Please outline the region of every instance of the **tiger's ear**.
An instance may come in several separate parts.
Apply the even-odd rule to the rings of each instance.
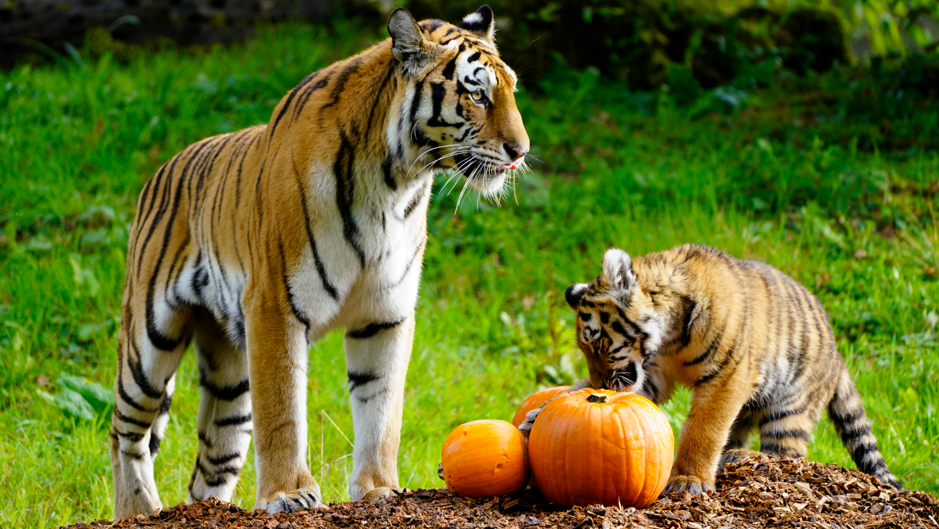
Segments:
[[[460,23],[459,27],[491,43],[494,43],[495,25],[493,11],[488,5],[482,5],[478,10],[464,17]]]
[[[428,47],[421,30],[411,13],[404,8],[398,7],[390,15],[387,26],[388,32],[392,39],[392,53],[395,59],[403,65],[406,73],[413,74],[418,72],[429,58]]]
[[[577,310],[578,307],[588,287],[588,284],[576,284],[568,287],[565,292],[565,298],[568,304],[573,310]]]
[[[618,291],[628,291],[633,289],[637,284],[637,279],[632,266],[632,262],[629,254],[622,250],[617,248],[610,248],[604,253],[602,268],[602,276],[611,288]]]

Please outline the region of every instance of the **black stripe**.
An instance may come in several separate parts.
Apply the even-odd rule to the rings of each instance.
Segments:
[[[205,205],[206,201],[202,193],[203,185],[207,176],[212,173],[216,162],[222,152],[233,137],[232,133],[219,137],[217,141],[212,145],[212,155],[210,159],[207,155],[199,167],[199,177],[197,182],[195,199],[191,201],[190,207],[194,210]]]
[[[326,76],[307,89],[295,105],[294,118],[295,120],[302,111],[308,101],[313,94],[315,92],[327,86],[330,79],[330,75],[326,75]]]
[[[191,149],[193,151],[191,156],[184,167],[189,165],[197,152],[203,148],[205,144],[200,143],[189,146],[173,158],[169,170],[165,173],[167,182],[162,191],[160,201],[154,216],[150,221],[150,225],[141,247],[137,254],[137,278],[142,270],[142,261],[150,241],[155,232],[157,226],[165,213],[165,205],[172,188],[173,182],[179,180],[173,177],[176,166],[182,156],[186,151]],[[145,218],[137,228],[142,229],[147,220]],[[154,186],[154,199],[157,192],[156,183]],[[182,187],[182,182],[180,181],[178,186]],[[135,251],[136,249],[136,238],[135,240]]]
[[[370,111],[368,119],[366,122],[366,127],[370,132],[373,128],[380,133],[382,132],[382,126],[372,127],[372,121],[376,110],[384,95],[388,94],[387,86],[391,79],[395,68],[395,61],[393,60],[386,65],[387,72],[384,79],[379,87],[376,91],[376,96]]]
[[[405,269],[401,277],[392,285],[388,288],[394,288],[400,285],[407,277],[409,272],[420,253],[425,244],[427,240],[427,236],[425,235],[421,243],[417,246],[413,255],[411,259]]]
[[[151,459],[154,459],[158,454],[162,439],[154,432],[151,432],[151,436],[149,440],[149,450],[151,455]]]
[[[337,104],[344,89],[344,86],[351,75],[357,71],[362,61],[362,57],[358,56],[350,60],[344,71],[340,72],[331,92],[332,100],[321,108],[321,111]]]
[[[229,474],[233,476],[237,476],[240,472],[240,467],[236,466],[229,465],[215,470],[216,474],[219,476],[226,474]]]
[[[247,423],[252,421],[252,414],[248,412],[248,414],[232,416],[221,419],[217,419],[215,422],[216,426],[221,427],[233,425],[239,425]]]
[[[131,344],[136,355],[136,362],[132,361],[128,356],[127,363],[135,382],[142,393],[148,397],[155,399],[161,399],[163,396],[163,392],[156,389],[147,378],[143,371],[142,361],[139,350],[135,341],[131,338]]]
[[[120,437],[126,438],[134,443],[138,442],[143,439],[144,434],[138,433],[126,432],[122,432],[115,429],[113,433]]]
[[[411,104],[409,115],[412,129],[416,123],[416,117],[422,97],[423,87],[423,80],[419,80],[415,85],[414,95],[412,99]]]
[[[720,328],[703,353],[700,354],[692,360],[684,362],[684,366],[686,367],[698,364],[709,358],[718,348],[723,335],[723,327]]]
[[[765,443],[761,441],[760,450],[763,453],[771,455],[786,456],[791,455],[794,450],[790,448],[784,447],[776,443],[770,442]]]
[[[762,429],[763,426],[769,423],[778,421],[791,416],[801,414],[805,412],[807,408],[807,404],[804,404],[797,408],[784,410],[780,411],[776,410],[766,414],[760,419],[758,426]]]
[[[682,305],[685,310],[685,316],[683,320],[682,331],[679,341],[679,350],[683,349],[688,346],[691,340],[691,318],[696,308],[696,303],[688,297],[682,297]]]
[[[155,348],[166,351],[173,351],[179,344],[182,338],[172,339],[165,335],[156,328],[155,320],[155,316],[153,308],[153,291],[149,290],[146,308],[147,317],[146,320],[146,330],[148,338],[151,343]],[[158,272],[155,272],[152,278],[155,279]]]
[[[219,386],[209,381],[204,370],[200,368],[200,386],[206,389],[211,395],[217,399],[227,401],[231,401],[239,397],[249,391],[249,380],[246,379],[233,386]]]
[[[197,433],[198,439],[201,442],[208,448],[212,448],[212,447],[214,443],[208,439],[208,438],[205,433],[201,431]]]
[[[405,321],[406,317],[395,321],[389,322],[372,323],[363,328],[349,331],[345,334],[348,338],[363,339],[371,337],[381,331],[393,328]]]
[[[414,212],[416,208],[423,199],[426,194],[429,187],[429,182],[426,184],[419,190],[415,193],[411,200],[406,207],[404,211],[404,219],[407,219]]]
[[[642,386],[644,393],[651,396],[654,403],[658,404],[658,402],[660,391],[658,387],[651,381],[651,377],[647,376],[643,383],[643,386]]]
[[[121,421],[127,423],[146,429],[148,429],[151,427],[151,423],[150,423],[127,416],[121,413],[119,409],[115,408],[114,411],[114,416]]]
[[[431,83],[432,99],[432,117],[428,120],[427,125],[433,127],[447,127],[460,128],[466,123],[460,122],[449,123],[442,119],[441,113],[443,100],[446,94],[446,88],[444,83]]]
[[[427,32],[430,33],[440,28],[444,23],[443,21],[437,19],[433,19],[426,22],[422,29]]]
[[[163,294],[163,300],[172,310],[178,310],[179,306],[179,297],[177,289],[178,282],[177,266],[180,266],[179,272],[181,273],[183,267],[180,263],[180,259],[185,264],[184,256],[188,257],[187,249],[189,238],[188,233],[185,242],[181,244],[174,257],[169,270]],[[172,294],[172,301],[168,297]]]
[[[308,87],[316,78],[319,75],[320,71],[318,70],[311,73],[299,83],[295,89],[298,92],[303,89],[303,93],[299,95],[292,115],[293,119],[297,118],[303,109],[306,102],[312,94],[315,91],[325,85],[329,78],[322,80],[308,88]]]
[[[158,194],[157,189],[159,181],[161,181],[171,163],[168,162],[163,164],[155,175],[148,180],[138,200],[137,207],[133,224],[136,228],[138,237],[129,242],[128,255],[135,255],[139,233],[153,209]],[[147,196],[151,197],[149,206],[145,208],[145,204]]]
[[[845,428],[859,419],[864,416],[863,412],[858,411],[848,412],[845,416],[829,408],[829,417],[838,428]]]
[[[284,252],[282,241],[278,241],[278,245],[281,258],[283,272],[282,277],[283,282],[291,309],[294,315],[301,324],[303,324],[308,332],[310,328],[309,319],[305,316],[301,310],[296,304],[290,285],[286,265],[286,258]]]
[[[697,387],[709,381],[721,373],[724,368],[731,359],[733,354],[733,350],[729,350],[727,357],[717,366],[718,367],[709,373],[703,376],[697,381],[694,383],[694,387]]]
[[[468,63],[475,62],[479,60],[481,56],[481,51],[476,51],[476,52],[468,57],[467,60]]]
[[[166,394],[163,399],[159,408],[158,415],[165,415],[169,413],[172,401],[173,395],[171,394]]]
[[[761,430],[760,434],[762,438],[780,439],[795,438],[803,439],[807,441],[809,440],[809,435],[805,430],[799,429],[788,429],[784,430],[777,430],[767,431]]]
[[[386,185],[393,191],[397,190],[397,183],[394,177],[392,170],[392,160],[390,156],[386,156],[382,164],[382,168],[383,178]]]
[[[388,389],[384,389],[377,391],[366,397],[361,396],[356,394],[356,400],[363,404],[368,402],[374,397],[382,394],[387,393]]]
[[[851,456],[859,470],[872,476],[879,467],[887,467],[883,461],[882,456],[874,459],[872,462],[864,461],[864,457],[871,452],[879,452],[879,446],[875,443],[863,443],[856,446],[851,452]]]
[[[853,427],[847,427],[843,426],[839,428],[842,439],[846,443],[852,440],[872,433],[871,427],[868,425],[863,425],[857,428]]]
[[[212,465],[217,466],[227,463],[242,456],[242,453],[230,453],[215,457],[207,456],[206,458]]]
[[[289,93],[284,104],[275,119],[270,130],[270,136],[272,139],[279,123],[290,106],[293,100],[304,85],[311,81],[316,76],[316,72],[314,72],[301,81],[301,83],[292,90]]]
[[[120,453],[121,453],[128,456],[132,458],[132,459],[139,460],[143,459],[143,454],[122,449],[121,448]]]
[[[376,380],[379,378],[378,376],[373,374],[367,373],[360,373],[349,371],[348,376],[349,392],[353,391],[357,386],[363,385]]]
[[[337,206],[341,215],[343,224],[343,232],[346,239],[352,247],[357,256],[361,266],[365,267],[365,254],[358,240],[359,232],[352,210],[355,195],[354,188],[354,170],[355,151],[344,132],[340,131],[341,144],[336,159],[333,170],[336,180],[336,194]]]
[[[456,55],[448,62],[442,72],[443,77],[447,79],[452,81],[455,70],[456,62],[458,55]]]
[[[123,369],[119,366],[118,373],[118,393],[122,401],[123,402],[140,411],[152,413],[158,411],[157,409],[147,408],[135,401],[127,392],[124,385],[122,374]]]
[[[335,300],[338,300],[338,294],[336,289],[327,278],[324,264],[318,252],[316,242],[313,233],[307,204],[305,188],[301,179],[299,170],[296,165],[296,161],[292,159],[294,171],[296,176],[305,222],[303,222],[307,232],[308,239],[314,259],[314,263],[321,280],[323,287],[327,294]]]

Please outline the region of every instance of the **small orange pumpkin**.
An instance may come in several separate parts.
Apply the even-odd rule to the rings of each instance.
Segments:
[[[516,427],[505,421],[497,420],[477,420],[460,425],[449,434],[442,448],[442,462],[444,478],[450,491],[469,497],[479,497],[511,494],[524,488],[529,483],[530,471],[526,456],[525,439]]]
[[[667,483],[673,461],[674,441],[671,426],[656,405],[644,397],[629,393],[618,393],[607,390],[583,389],[557,398],[546,405],[533,426],[529,439],[529,457],[535,482],[545,497],[555,503],[568,506],[600,503],[610,506],[620,505],[641,508],[655,501]]]
[[[541,389],[528,397],[517,410],[512,420],[512,424],[518,427],[525,419],[527,413],[570,388],[570,386],[559,386]]]

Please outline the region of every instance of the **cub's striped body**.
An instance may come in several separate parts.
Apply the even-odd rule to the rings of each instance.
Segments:
[[[568,303],[577,314],[576,337],[588,363],[590,377],[575,385],[636,392],[659,404],[669,399],[676,382],[694,388],[690,413],[680,435],[676,459],[666,491],[686,490],[697,494],[713,488],[718,467],[750,453],[745,448],[754,429],[760,432],[761,453],[783,457],[805,457],[810,435],[825,409],[859,469],[894,487],[900,487],[880,453],[859,394],[837,348],[823,307],[811,293],[777,269],[762,263],[739,260],[708,247],[687,245],[633,259],[620,249],[609,249],[604,256],[601,274],[593,283],[572,285],[565,293]],[[529,414],[528,429],[537,412]]]
[[[163,166],[142,191],[129,245],[111,435],[111,449],[116,519],[161,508],[152,467],[167,425],[176,369],[190,342],[198,358],[202,397],[198,418],[199,449],[189,485],[190,499],[230,498],[253,432],[256,441],[257,507],[273,512],[315,507],[323,500],[306,464],[307,347],[334,328],[346,328],[345,350],[355,438],[350,494],[354,500],[388,495],[398,484],[396,465],[405,376],[413,338],[415,306],[426,235],[426,213],[435,171],[447,168],[462,174],[479,193],[492,198],[501,192],[507,171],[522,165],[530,143],[514,102],[515,74],[499,58],[493,40],[492,12],[486,5],[456,26],[435,19],[417,23],[406,10],[396,10],[389,20],[390,39],[307,77],[281,100],[268,124],[204,140],[186,148]]]

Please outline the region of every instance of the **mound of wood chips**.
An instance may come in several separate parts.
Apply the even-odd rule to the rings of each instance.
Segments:
[[[374,502],[337,503],[315,510],[273,515],[243,510],[235,506],[214,500],[164,509],[158,514],[119,521],[113,526],[123,528],[238,528],[291,529],[347,527],[387,528],[391,527],[536,529],[540,527],[564,527],[608,529],[616,527],[632,528],[647,527],[710,529],[738,527],[899,528],[939,528],[939,499],[925,492],[895,491],[881,486],[867,475],[833,465],[825,465],[800,459],[774,459],[764,456],[727,465],[717,478],[717,491],[703,497],[677,493],[664,497],[645,509],[594,506],[565,508],[549,504],[532,488],[516,496],[475,500],[456,496],[444,489],[403,491],[397,497]],[[109,521],[101,520],[90,524],[78,524],[75,528],[109,527]]]

